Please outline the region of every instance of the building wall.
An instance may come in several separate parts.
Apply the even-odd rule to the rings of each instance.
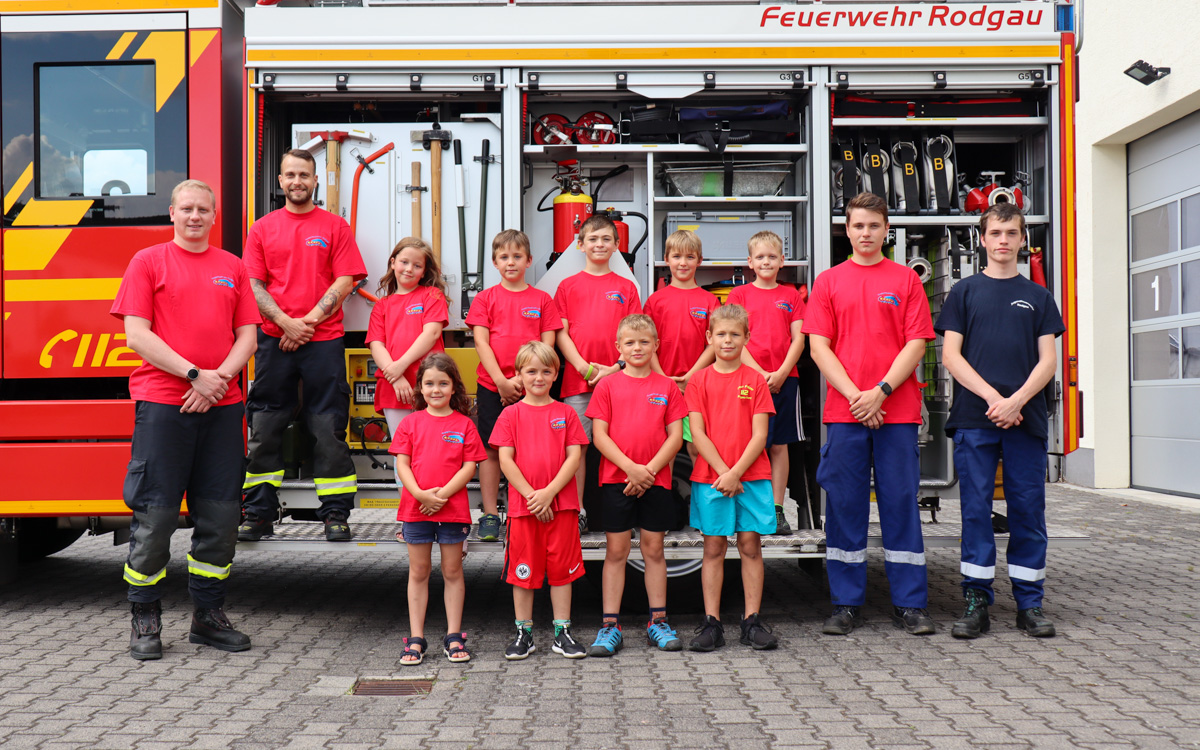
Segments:
[[[1095,487],[1113,488],[1130,486],[1130,463],[1127,206],[1127,144],[1200,108],[1200,53],[1194,44],[1200,33],[1200,4],[1175,0],[1086,0],[1080,66],[1080,99],[1077,106],[1077,193],[1080,386],[1085,395],[1083,414],[1085,431],[1080,449],[1066,458],[1063,473],[1067,481]],[[1138,59],[1173,69],[1169,76],[1147,87],[1125,76],[1123,71]]]

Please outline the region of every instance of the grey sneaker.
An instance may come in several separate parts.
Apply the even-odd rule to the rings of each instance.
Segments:
[[[500,533],[501,521],[500,516],[493,514],[485,514],[480,517],[478,525],[478,536],[481,541],[493,542],[498,541]]]
[[[776,522],[777,526],[775,533],[777,535],[789,535],[794,532],[784,514],[783,506],[776,504],[775,509]]]
[[[822,632],[828,635],[849,635],[855,627],[863,625],[863,619],[860,613],[859,607],[838,605],[823,625]]]

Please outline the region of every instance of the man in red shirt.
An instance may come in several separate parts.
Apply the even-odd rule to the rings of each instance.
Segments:
[[[137,660],[161,659],[161,586],[185,491],[194,528],[188,561],[189,587],[195,608],[189,640],[227,651],[249,650],[250,638],[234,629],[223,612],[226,585],[236,545],[242,453],[242,392],[237,378],[253,351],[258,314],[245,270],[239,258],[208,243],[215,216],[214,192],[203,182],[187,179],[173,189],[169,211],[174,229],[174,240],[140,250],[130,262],[110,312],[123,320],[128,345],[145,360],[130,376],[130,394],[136,403],[136,418],[123,499],[133,512],[127,562],[123,571],[132,608],[131,656]]]
[[[274,532],[272,523],[279,513],[278,491],[284,475],[283,438],[299,399],[297,387],[302,382],[304,397],[301,414],[314,439],[312,469],[327,541],[348,541],[353,537],[348,521],[357,487],[356,472],[344,437],[349,416],[349,391],[346,377],[341,305],[356,283],[368,275],[346,220],[315,206],[313,196],[317,183],[314,158],[306,151],[295,148],[284,153],[278,179],[286,197],[286,205],[255,222],[247,236],[244,260],[263,321],[255,357],[255,378],[247,402],[247,420],[250,428],[249,453],[244,484],[244,520],[238,531],[238,540],[254,541]]]
[[[817,277],[802,330],[809,335],[812,357],[828,383],[823,419],[827,434],[816,478],[827,493],[826,529],[828,578],[834,611],[823,627],[824,634],[847,635],[861,622],[860,607],[864,604],[867,575],[866,549],[872,470],[883,537],[885,565],[894,606],[893,623],[913,634],[932,634],[936,627],[927,613],[927,577],[917,501],[920,473],[917,434],[921,419],[921,394],[914,372],[934,334],[926,293],[914,270],[883,257],[882,248],[888,232],[887,203],[875,194],[863,193],[846,203],[847,229],[854,256]]]

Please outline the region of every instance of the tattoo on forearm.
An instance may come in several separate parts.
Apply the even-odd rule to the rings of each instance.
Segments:
[[[341,296],[335,288],[330,288],[317,304],[325,316],[331,315],[336,309],[340,300]]]
[[[260,312],[265,319],[276,322],[279,316],[283,314],[282,311],[267,290],[265,282],[258,279],[251,279],[251,284],[255,299]]]

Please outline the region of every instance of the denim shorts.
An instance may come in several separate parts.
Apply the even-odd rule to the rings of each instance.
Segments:
[[[404,541],[409,544],[431,544],[435,541],[439,544],[456,544],[464,542],[470,534],[471,523],[455,522],[421,521],[405,521],[402,525],[401,535]]]

